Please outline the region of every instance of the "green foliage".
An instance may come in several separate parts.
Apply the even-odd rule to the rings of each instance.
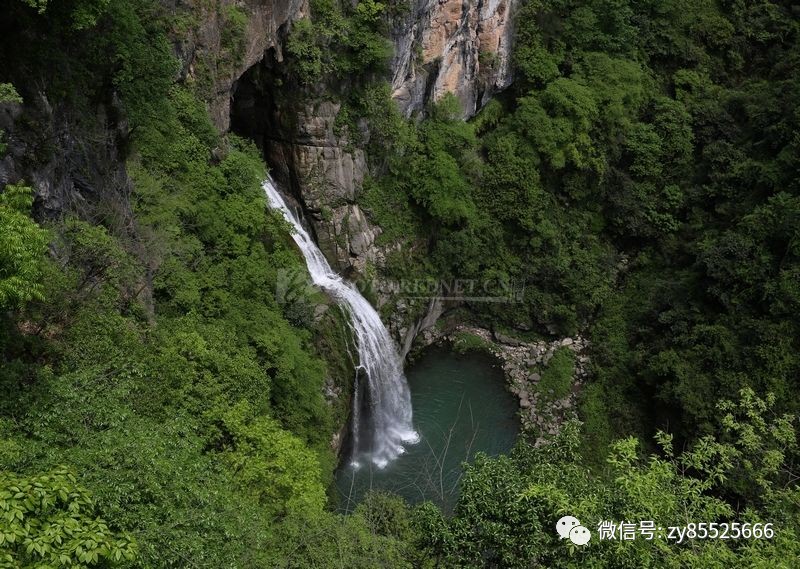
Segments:
[[[71,17],[73,29],[77,31],[86,30],[95,26],[97,22],[103,15],[111,3],[111,0],[82,0],[75,3]]]
[[[0,309],[18,308],[32,300],[42,299],[44,295],[44,287],[41,281],[49,236],[49,232],[42,228],[30,218],[30,211],[33,201],[33,193],[31,187],[8,184],[0,195]]]
[[[75,0],[65,3],[66,7],[58,6],[54,9],[65,9],[68,11],[71,23],[71,28],[76,31],[85,30],[94,26],[99,18],[103,15],[112,0]],[[34,9],[41,15],[51,11],[51,4],[50,0],[22,0],[23,3]]]
[[[94,502],[86,489],[78,485],[76,477],[67,468],[60,468],[50,473],[31,477],[23,477],[0,470],[0,561],[11,567],[117,566],[135,560],[136,544],[130,537],[111,531],[104,520],[96,516]]]
[[[368,521],[360,514],[344,516],[328,514],[323,516],[307,517],[294,517],[277,527],[270,545],[268,567],[344,567],[358,569],[409,569],[415,566],[403,543],[389,537],[374,533]]]
[[[126,288],[125,294],[133,294],[132,288],[139,275],[139,268],[136,261],[104,227],[90,224],[73,217],[65,220],[55,241],[54,248],[57,255],[67,260],[74,269],[69,276],[74,280],[74,290],[70,293],[74,300],[92,295],[96,291],[106,289],[110,292]]]
[[[466,167],[476,164],[473,155],[476,142],[473,129],[468,125],[460,121],[460,105],[454,96],[448,94],[431,109],[431,120],[423,124],[419,133],[421,145],[420,153],[412,156],[408,171],[413,173],[404,180],[409,195],[437,221],[446,225],[458,225],[475,216],[474,207],[470,199],[471,187],[467,179]]]
[[[87,98],[114,84],[130,126],[128,171],[135,187],[129,201],[135,216],[127,226],[105,225],[67,214],[53,229],[52,253],[56,260],[35,270],[34,251],[43,262],[49,235],[29,220],[30,190],[7,185],[0,210],[9,243],[22,243],[9,268],[7,310],[27,302],[26,312],[3,315],[0,344],[5,364],[0,371],[0,460],[17,471],[43,472],[69,463],[93,495],[108,524],[136,537],[142,567],[264,567],[298,544],[274,542],[274,535],[292,536],[277,526],[336,528],[338,518],[324,511],[324,485],[335,461],[328,445],[333,432],[332,411],[322,396],[328,366],[315,354],[310,319],[299,319],[275,294],[284,273],[305,273],[283,219],[268,211],[261,183],[266,174],[261,155],[252,143],[215,132],[204,104],[191,89],[172,85],[175,63],[166,35],[164,13],[157,4],[143,0],[127,3],[111,1],[100,31],[78,46],[62,47],[58,33],[44,34],[66,64],[54,75],[76,91],[85,85]],[[383,555],[385,550],[359,522],[341,534],[360,542],[353,549],[354,566],[370,566],[370,554]],[[58,25],[59,15],[49,10],[36,26]],[[225,16],[240,28],[247,22],[234,8]],[[27,62],[36,69],[48,69],[34,52]],[[239,51],[235,32],[229,50]]]
[[[9,103],[22,104],[23,100],[12,83],[0,83],[0,104]]]
[[[575,361],[575,355],[574,351],[566,347],[560,347],[554,353],[547,365],[542,372],[540,381],[537,385],[537,389],[544,398],[551,400],[561,399],[569,394],[572,387]]]
[[[210,440],[204,436],[207,428],[188,411],[166,378],[150,371],[160,358],[151,356],[164,339],[155,337],[153,346],[141,344],[147,329],[133,327],[131,320],[93,309],[87,311],[62,349],[66,350],[65,372],[42,370],[31,387],[14,386],[18,395],[13,399],[3,398],[4,404],[27,410],[24,420],[17,423],[17,431],[28,435],[18,464],[34,464],[46,470],[67,459],[82,476],[82,482],[91,490],[105,519],[136,537],[140,557],[143,566],[172,566],[184,564],[217,567],[233,562],[245,567],[253,551],[265,547],[271,522],[248,494],[237,490],[237,480],[216,453],[209,453]]]
[[[109,32],[99,36],[93,47],[93,56],[109,58],[113,63],[113,85],[119,92],[128,117],[134,127],[142,126],[150,122],[159,120],[163,113],[164,95],[168,90],[178,69],[178,63],[163,31],[164,23],[148,0],[137,0],[133,2],[111,1],[106,17],[112,26]]]
[[[323,50],[317,43],[317,30],[310,19],[301,19],[294,23],[291,34],[287,41],[287,50],[295,60],[295,71],[301,82],[308,84],[318,81],[322,77],[324,68],[323,55]]]
[[[188,312],[221,324],[223,329],[235,330],[248,354],[271,379],[270,400],[284,425],[308,441],[321,444],[330,428],[330,413],[322,398],[323,364],[306,353],[310,335],[288,325],[281,311],[289,306],[277,306],[274,293],[279,272],[302,270],[301,259],[289,248],[283,222],[266,211],[266,199],[260,186],[266,172],[253,144],[229,135],[222,143],[223,155],[218,164],[210,164],[212,145],[219,143],[206,116],[191,94],[182,89],[173,89],[170,98],[171,114],[142,132],[139,141],[142,162],[133,169],[138,188],[137,209],[141,218],[151,224],[153,254],[162,257],[161,268],[154,277],[154,294],[159,301],[159,313],[169,317],[177,317]]]
[[[36,9],[39,14],[44,13],[47,7],[49,0],[21,0],[26,4],[32,8]]]
[[[28,50],[19,51],[13,34],[2,40],[0,48],[6,57],[13,57],[15,62],[12,71],[18,82],[29,79],[24,69],[35,69],[47,76],[48,99],[55,104],[69,104],[77,113],[75,128],[83,130],[90,121],[81,120],[91,116],[89,109],[105,98],[110,88],[114,89],[117,105],[124,110],[126,122],[124,126],[134,129],[161,114],[164,97],[178,70],[179,66],[165,33],[166,21],[164,10],[151,0],[73,0],[48,4],[43,15],[31,14],[29,10],[16,9],[12,15],[35,39]]]
[[[22,450],[18,441],[14,434],[13,424],[9,421],[5,419],[0,419],[0,464],[7,465],[14,463],[18,460]]]
[[[385,26],[382,16],[386,9],[386,5],[375,0],[363,0],[353,5],[342,4],[335,0],[313,0],[311,4],[311,18],[295,21],[288,39],[286,49],[291,58],[290,65],[302,84],[309,85],[317,83],[327,76],[339,77],[366,73],[382,69],[391,56],[391,46],[384,36]]]
[[[546,112],[540,101],[531,99],[531,106],[519,111],[520,121],[505,121],[481,141],[487,159],[481,163],[475,127],[461,121],[457,100],[448,96],[430,111],[430,118],[417,127],[405,124],[387,162],[388,174],[365,187],[363,204],[385,230],[382,240],[402,239],[412,245],[430,235],[428,261],[420,250],[400,267],[434,265],[428,270],[444,278],[455,277],[533,286],[526,290],[531,317],[503,306],[474,306],[477,311],[490,313],[492,318],[506,318],[499,313],[509,311],[512,326],[534,318],[552,323],[567,332],[574,331],[578,317],[594,310],[611,283],[609,246],[581,230],[578,219],[570,219],[563,204],[546,191],[535,165],[542,161],[528,135],[542,144]],[[557,119],[550,134],[558,133],[572,150],[564,151],[554,141],[550,151],[557,162],[570,153],[577,161],[585,162],[572,139],[573,120]],[[570,93],[556,88],[542,100],[558,109],[568,104],[581,108]],[[591,123],[577,115],[575,124],[588,129]],[[570,84],[585,97],[590,92],[575,82]],[[495,109],[491,123],[496,124],[500,120]],[[484,130],[487,126],[479,120],[477,127]],[[585,222],[596,223],[587,214]]]
[[[248,14],[241,8],[235,5],[228,5],[224,10],[225,22],[220,40],[223,48],[229,50],[234,54],[234,58],[240,58],[245,47],[245,34],[248,22]]]
[[[578,169],[585,169],[594,166],[592,139],[589,134],[593,125],[600,115],[590,90],[576,81],[564,78],[560,78],[550,83],[543,92],[534,97],[520,99],[515,121],[523,134],[528,137],[541,155],[555,170],[562,169],[569,163]]]
[[[394,537],[407,542],[412,539],[413,530],[412,525],[412,519],[407,504],[399,497],[388,493],[377,491],[370,491],[365,497],[362,503],[357,506],[356,515],[362,516],[373,534],[389,537]]]
[[[253,412],[246,403],[242,402],[222,416],[222,420],[225,442],[223,459],[229,464],[246,493],[252,493],[270,516],[296,515],[303,512],[320,513],[325,502],[324,490],[320,482],[321,474],[319,465],[315,457],[305,446],[301,440],[281,430],[275,421],[267,417],[253,417]]]
[[[465,353],[471,351],[479,351],[489,353],[493,353],[494,347],[492,343],[477,335],[468,332],[460,331],[452,335],[452,346],[454,350],[460,353]]]
[[[796,537],[800,528],[796,483],[784,484],[792,466],[776,450],[797,442],[792,419],[783,416],[772,421],[765,416],[770,404],[745,391],[739,403],[723,402],[721,409],[738,410],[727,415],[725,442],[706,436],[680,455],[674,453],[671,436],[658,434],[660,454],[641,456],[636,438],[617,441],[607,455],[608,473],[603,478],[583,467],[578,450],[581,440],[579,424],[568,423],[556,441],[540,448],[520,445],[510,457],[479,457],[466,471],[462,493],[453,519],[436,522],[430,517],[417,520],[430,552],[442,567],[527,566],[572,567],[577,561],[584,567],[615,567],[716,566],[721,563],[739,566],[768,565],[798,555]],[[657,526],[685,525],[688,521],[773,523],[775,539],[751,541],[747,546],[724,540],[693,540],[687,548],[661,540],[649,541],[639,538],[631,542],[597,539],[596,528],[601,521],[652,520]],[[576,515],[593,533],[591,545],[579,550],[557,537],[554,523],[564,515]],[[739,501],[720,498],[719,494],[738,483],[748,484],[760,498],[749,507],[738,509]]]
[[[362,202],[385,232],[381,240],[403,244],[403,257],[386,265],[392,277],[419,273],[432,278],[472,278],[484,282],[498,279],[524,286],[523,304],[467,307],[494,325],[564,334],[590,323],[597,387],[585,402],[606,443],[612,432],[651,434],[654,426],[677,426],[681,438],[716,430],[715,394],[752,386],[758,394],[773,391],[784,411],[798,412],[800,401],[790,387],[800,368],[796,355],[800,332],[792,316],[797,304],[797,129],[798,79],[790,70],[797,61],[798,23],[782,3],[766,1],[746,6],[720,6],[714,3],[545,0],[528,2],[519,10],[514,59],[518,78],[511,90],[468,125],[449,123],[448,111],[430,110],[425,120],[396,129],[398,143],[381,142],[395,154],[375,162],[386,174],[368,183]]]
[[[614,439],[615,433],[622,429],[614,429],[611,420],[614,415],[627,408],[624,401],[615,408],[610,409],[611,404],[607,402],[614,399],[603,392],[603,387],[597,383],[590,383],[582,388],[579,397],[579,406],[578,411],[579,417],[583,424],[581,455],[586,465],[592,468],[602,469],[610,446]],[[627,432],[636,432],[632,428]]]
[[[7,434],[4,421],[0,454],[16,466],[46,470],[66,461],[79,471],[109,521],[135,536],[146,566],[258,566],[278,548],[269,541],[274,523],[293,516],[323,518],[325,468],[330,468],[331,412],[321,394],[326,365],[313,354],[310,333],[290,325],[274,295],[280,270],[302,271],[302,260],[293,248],[284,222],[268,212],[260,185],[265,170],[255,147],[233,136],[221,140],[213,131],[200,104],[186,90],[173,90],[166,99],[170,113],[137,132],[137,155],[130,164],[140,236],[133,256],[127,241],[103,227],[68,217],[57,229],[53,249],[60,265],[47,280],[47,302],[31,305],[27,329],[42,335],[38,341],[10,330],[2,347],[15,362],[0,373],[0,417],[22,417]],[[219,161],[211,161],[212,145],[217,146]],[[44,367],[34,361],[40,356],[51,365]],[[151,297],[141,294],[150,285]]]
[[[522,444],[511,457],[485,458],[468,467],[458,508],[448,519],[430,503],[411,510],[395,497],[371,494],[352,517],[323,511],[325,482],[335,458],[328,447],[342,409],[332,409],[322,397],[325,378],[352,372],[341,362],[347,338],[315,342],[308,304],[283,302],[274,293],[286,274],[303,273],[302,261],[288,236],[287,224],[267,210],[260,182],[266,174],[258,149],[213,127],[201,97],[241,59],[247,12],[236,6],[214,6],[224,24],[222,54],[196,53],[194,85],[173,86],[178,66],[168,32],[190,33],[209,6],[169,8],[151,0],[38,1],[11,2],[9,15],[17,30],[0,39],[5,77],[27,93],[44,85],[48,104],[88,121],[107,100],[108,119],[127,138],[133,219],[124,226],[66,215],[50,233],[30,218],[31,189],[8,185],[0,196],[0,460],[18,472],[47,472],[67,463],[81,475],[81,487],[64,470],[46,477],[2,474],[18,486],[37,479],[50,501],[21,500],[31,550],[3,539],[17,566],[39,564],[54,551],[44,519],[69,521],[57,558],[47,564],[108,564],[133,552],[125,532],[136,538],[142,567],[552,567],[779,566],[799,556],[794,417],[800,407],[794,383],[799,371],[798,20],[784,2],[631,2],[626,0],[533,0],[519,7],[514,57],[516,83],[471,123],[463,122],[458,100],[448,97],[407,121],[390,99],[390,85],[374,80],[392,54],[386,38],[388,18],[408,8],[397,3],[313,1],[309,19],[295,22],[286,41],[287,69],[309,90],[324,90],[323,81],[346,87],[336,131],[353,144],[367,144],[374,177],[366,182],[360,201],[382,228],[381,244],[399,244],[386,258],[389,277],[430,279],[470,278],[480,282],[515,283],[520,303],[468,303],[463,309],[498,328],[568,334],[589,324],[594,378],[581,392],[582,429],[568,423],[556,443],[535,449]],[[666,525],[690,520],[771,522],[781,529],[775,539],[747,543],[699,539],[686,547],[646,542],[572,549],[552,532],[553,524],[565,512],[585,520],[651,518]],[[573,353],[559,349],[542,375],[542,392],[565,396],[570,386]],[[618,435],[642,434],[641,441],[664,425],[674,430],[648,445]],[[316,332],[344,335],[341,320],[330,316]],[[0,101],[21,102],[11,83],[0,83]],[[742,393],[740,402],[716,405],[719,393]],[[314,351],[340,360],[328,367]],[[47,489],[55,479],[67,500]],[[80,552],[68,540],[87,538]],[[48,240],[55,263],[44,261]]]

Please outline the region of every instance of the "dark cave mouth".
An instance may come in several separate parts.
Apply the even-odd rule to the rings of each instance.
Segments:
[[[292,175],[291,150],[295,127],[292,120],[294,113],[292,109],[298,100],[293,100],[288,93],[291,82],[286,73],[285,66],[278,60],[274,49],[269,49],[263,59],[246,70],[234,83],[230,99],[230,130],[235,134],[253,141],[260,150],[273,178],[286,192],[297,198],[296,184]]]

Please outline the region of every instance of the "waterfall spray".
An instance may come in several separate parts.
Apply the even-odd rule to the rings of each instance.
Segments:
[[[343,307],[349,316],[357,347],[359,368],[366,382],[356,380],[357,391],[354,396],[353,427],[353,462],[357,467],[359,456],[366,456],[381,468],[405,451],[403,444],[412,444],[418,441],[419,437],[413,428],[411,401],[407,382],[403,372],[401,359],[390,335],[376,311],[351,282],[345,280],[333,270],[296,215],[289,208],[271,180],[267,179],[263,184],[270,206],[279,211],[294,228],[292,236],[303,254],[313,283],[326,291]],[[360,399],[366,397],[368,408],[367,418],[360,415]]]

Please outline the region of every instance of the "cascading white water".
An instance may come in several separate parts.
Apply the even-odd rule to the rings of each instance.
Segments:
[[[333,270],[296,215],[289,208],[271,180],[263,182],[263,187],[271,207],[280,211],[288,222],[294,227],[293,238],[301,250],[307,264],[313,283],[328,292],[348,313],[356,341],[360,368],[366,378],[367,386],[360,386],[361,392],[368,400],[369,431],[365,433],[359,415],[359,384],[357,379],[354,399],[353,428],[353,448],[354,465],[358,466],[358,456],[366,455],[381,469],[404,451],[403,445],[416,443],[420,439],[412,425],[412,412],[410,394],[400,358],[390,335],[376,311],[351,282],[345,280]]]

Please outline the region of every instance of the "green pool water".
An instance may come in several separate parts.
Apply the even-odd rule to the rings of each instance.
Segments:
[[[368,463],[357,469],[345,464],[337,471],[336,480],[339,508],[343,512],[352,511],[369,489],[389,490],[402,496],[412,503],[431,500],[449,511],[457,500],[462,473],[461,464],[480,452],[495,455],[510,451],[518,434],[517,402],[506,389],[502,370],[487,355],[476,353],[460,354],[441,348],[432,348],[406,370],[411,392],[415,427],[421,438],[417,444],[407,446],[406,452],[382,470]]]

